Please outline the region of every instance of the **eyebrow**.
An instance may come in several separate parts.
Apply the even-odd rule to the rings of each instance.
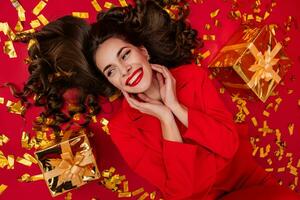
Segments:
[[[119,57],[121,53],[124,48],[127,48],[127,46],[123,46],[125,47],[120,48],[118,52],[117,53],[117,57]],[[103,74],[110,66],[111,68],[111,64],[110,64],[106,66],[105,66],[102,72]]]

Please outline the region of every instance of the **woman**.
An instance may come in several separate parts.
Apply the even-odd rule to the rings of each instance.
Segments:
[[[170,19],[169,15],[163,10],[164,4],[145,0],[147,1],[136,1],[136,7],[114,8],[99,14],[96,23],[92,25],[89,49],[92,69],[106,87],[113,91],[120,90],[125,97],[122,107],[109,123],[109,128],[112,139],[127,163],[135,172],[159,188],[166,199],[183,199],[187,200],[218,199],[299,199],[299,196],[284,188],[276,185],[275,181],[260,168],[251,157],[251,150],[246,140],[239,136],[240,132],[246,132],[246,129],[237,130],[231,116],[218,96],[205,70],[190,63],[192,56],[191,50],[202,43],[196,39],[197,32],[184,23],[187,15],[183,14],[176,20]]]

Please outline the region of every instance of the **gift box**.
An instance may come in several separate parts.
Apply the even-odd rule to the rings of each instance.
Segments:
[[[245,95],[254,96],[251,90],[254,92],[259,99],[265,102],[275,88],[281,81],[291,65],[291,62],[284,52],[283,47],[275,38],[275,32],[272,26],[267,25],[261,28],[241,29],[234,34],[220,51],[209,65],[209,68],[214,76],[231,92],[238,92]]]
[[[62,141],[52,146],[42,150],[35,152],[35,155],[38,160],[39,165],[41,169],[45,180],[52,196],[56,196],[63,193],[73,189],[81,186],[93,180],[100,178],[100,174],[89,142],[86,134],[81,132],[81,134],[78,134],[67,139],[62,139]]]

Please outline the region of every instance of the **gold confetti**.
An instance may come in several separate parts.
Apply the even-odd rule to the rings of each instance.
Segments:
[[[49,22],[45,17],[43,14],[41,14],[37,17],[38,19],[43,25],[47,25]]]
[[[221,9],[218,9],[210,13],[210,16],[211,18],[215,18],[218,14],[220,10]]]
[[[109,97],[109,101],[112,102],[119,98],[121,96],[121,92],[116,92],[116,93]]]
[[[94,8],[97,12],[100,12],[102,9],[98,3],[97,0],[92,0],[91,3]]]
[[[34,8],[32,12],[33,14],[37,16],[37,14],[38,16],[43,9],[44,9],[47,4],[48,3],[43,2],[45,1],[40,1]]]
[[[255,117],[252,117],[251,120],[254,126],[257,127],[258,125],[258,123]]]
[[[0,187],[0,195],[6,190],[8,186],[4,184],[1,184]]]
[[[267,11],[266,11],[263,18],[265,20],[269,17],[270,13]]]
[[[19,157],[17,157],[16,162],[17,162],[26,166],[31,166],[32,164],[32,162],[26,159]]]
[[[142,200],[146,199],[149,195],[149,194],[150,193],[146,192],[138,198],[138,200]]]
[[[251,14],[248,14],[250,15],[247,15],[247,21],[255,19],[253,18],[255,17]]]
[[[144,188],[142,187],[132,192],[132,196],[136,196],[144,192]]]
[[[72,193],[70,192],[69,191],[65,197],[65,200],[72,200]]]
[[[225,92],[225,88],[223,87],[222,86],[219,90],[220,94],[224,94]]]
[[[205,59],[211,55],[209,54],[211,54],[209,50],[205,51],[203,54],[201,53],[198,54],[202,60]]]
[[[18,21],[15,27],[15,30],[19,32],[23,30],[23,26],[21,22],[22,21]]]
[[[72,16],[85,19],[89,18],[89,13],[87,12],[72,12]]]
[[[156,192],[155,191],[151,193],[150,194],[150,199],[153,200],[154,200],[156,196]]]
[[[16,58],[17,56],[15,49],[13,45],[12,41],[6,41],[3,48],[4,53],[8,55],[10,58]]]
[[[9,139],[6,135],[2,134],[1,136],[0,134],[0,146],[2,146],[8,142],[9,140]]]
[[[260,23],[260,21],[261,23],[263,19],[261,18],[263,17],[257,16],[256,15],[255,20]]]
[[[108,9],[112,8],[113,6],[113,4],[109,2],[105,2],[104,7]]]
[[[23,156],[24,158],[30,161],[35,164],[39,163],[38,162],[33,156],[27,153],[26,152]]]
[[[267,172],[271,172],[275,169],[271,168],[266,168],[265,171]]]
[[[8,165],[7,164],[7,169],[14,169],[14,155],[8,155],[7,159]]]
[[[40,24],[39,20],[34,20],[30,22],[30,24],[33,29],[38,27],[42,24]]]
[[[203,40],[213,40],[214,42],[215,38],[215,35],[205,35],[207,34],[203,35]]]
[[[129,190],[128,185],[128,181],[124,181],[123,184],[123,190],[124,192],[128,192]]]
[[[0,104],[4,104],[4,98],[2,97],[0,97]]]
[[[292,123],[288,125],[289,134],[292,135],[293,135],[294,129],[294,123]]]
[[[270,113],[265,110],[264,109],[263,114],[264,116],[269,117],[270,115]]]
[[[264,158],[264,157],[268,156],[269,153],[271,148],[270,144],[268,144],[265,148],[265,149],[262,147],[260,147],[260,158]]]
[[[267,133],[272,133],[273,131],[273,130],[269,128],[266,121],[263,122],[263,127],[258,129],[259,132],[263,132],[263,136],[266,136]]]
[[[272,159],[270,158],[268,159],[267,160],[268,164],[271,165],[272,165]]]
[[[8,100],[6,106],[8,107],[8,111],[11,113],[22,115],[25,113],[25,108],[22,104],[21,101],[16,102],[16,103],[9,101]]]
[[[211,29],[211,25],[209,24],[205,24],[205,28],[206,30],[210,30]]]
[[[277,169],[277,172],[284,172],[285,171],[285,167],[281,167]]]
[[[125,1],[127,0],[119,0],[121,6],[124,7],[128,6],[127,2]]]
[[[122,192],[118,193],[118,198],[122,198],[127,197],[125,198],[131,197],[131,192]]]

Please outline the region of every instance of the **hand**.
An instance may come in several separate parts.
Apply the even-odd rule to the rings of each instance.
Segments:
[[[161,102],[157,100],[152,99],[146,95],[144,94],[138,94],[138,97],[144,101],[145,102],[141,102],[137,100],[134,98],[130,97],[128,93],[124,91],[122,91],[123,94],[127,101],[131,107],[136,109],[143,113],[148,114],[157,118],[161,121],[166,121],[173,117],[173,115],[169,108],[167,107]]]
[[[163,66],[155,64],[151,64],[153,70],[157,71],[159,73],[156,73],[156,74],[160,89],[160,92],[161,98],[163,102],[167,107],[173,111],[177,106],[178,108],[179,103],[177,99],[176,92],[176,81],[175,79],[167,68]]]

